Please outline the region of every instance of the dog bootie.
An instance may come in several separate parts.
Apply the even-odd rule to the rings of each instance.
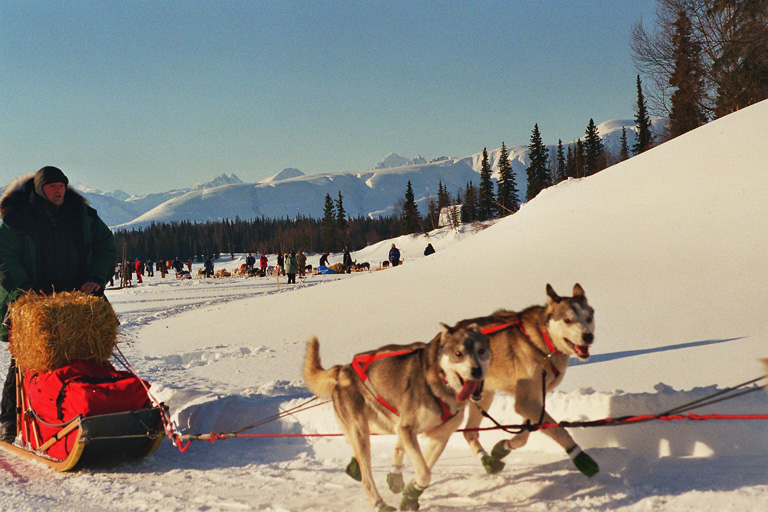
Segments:
[[[383,501],[379,501],[376,505],[375,507],[377,511],[378,512],[396,512],[396,508],[387,504]]]
[[[357,460],[354,456],[346,467],[345,471],[347,475],[348,475],[352,478],[357,481],[362,481],[362,476],[360,467]]]
[[[405,487],[404,479],[402,473],[394,472],[390,472],[387,476],[387,481],[389,488],[393,493],[398,494],[402,492]]]
[[[511,451],[507,444],[507,440],[502,440],[497,443],[494,446],[491,453],[491,457],[499,461],[508,455]]]
[[[505,463],[489,455],[486,455],[481,458],[481,462],[483,466],[488,474],[495,474],[503,470]]]
[[[591,478],[592,477],[599,472],[599,466],[592,458],[577,445],[574,446],[574,447],[567,451],[577,469],[586,476]]]
[[[419,504],[418,499],[425,490],[419,486],[414,482],[410,482],[403,492],[403,498],[400,505],[400,510],[405,511],[414,511],[419,510]]]

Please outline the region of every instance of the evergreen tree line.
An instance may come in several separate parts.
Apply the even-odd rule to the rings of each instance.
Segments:
[[[346,245],[351,250],[357,250],[374,243],[400,235],[400,219],[396,216],[344,218],[343,229],[339,231],[339,239],[329,239],[325,237],[324,221],[302,216],[293,219],[288,218],[280,219],[260,218],[248,220],[235,219],[201,223],[188,221],[153,224],[147,227],[114,232],[118,253],[118,259],[122,259],[123,250],[128,261],[135,259],[171,260],[178,257],[184,260],[202,261],[208,256],[218,259],[222,254],[241,253],[265,253],[270,254],[283,253],[292,250],[301,250],[311,253],[341,251]]]

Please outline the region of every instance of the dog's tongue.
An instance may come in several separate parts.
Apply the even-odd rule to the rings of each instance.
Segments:
[[[483,381],[473,380],[465,381],[461,391],[457,394],[457,401],[462,402],[468,400],[478,389]]]
[[[578,356],[582,358],[586,358],[590,357],[590,350],[589,346],[585,345],[575,345],[575,349]]]

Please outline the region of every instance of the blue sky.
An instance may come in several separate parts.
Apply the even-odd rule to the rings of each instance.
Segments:
[[[72,180],[106,191],[120,189],[137,195],[190,186],[223,173],[234,173],[244,181],[254,182],[292,166],[307,173],[365,171],[391,152],[410,157],[466,156],[488,147],[527,145],[535,122],[547,144],[582,136],[590,117],[597,122],[634,116],[635,74],[629,48],[631,26],[642,19],[647,25],[653,21],[654,0],[554,1],[213,1],[0,1],[0,185],[46,165],[58,165]]]

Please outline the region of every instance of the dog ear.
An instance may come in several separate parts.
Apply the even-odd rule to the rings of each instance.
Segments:
[[[465,328],[468,330],[476,332],[481,332],[481,330],[477,324],[478,323],[473,323],[469,325]]]
[[[585,293],[583,289],[579,283],[576,283],[573,288],[573,295],[574,297],[578,297],[585,298]]]
[[[548,283],[546,287],[546,291],[547,295],[552,303],[558,303],[561,301],[561,297],[557,294],[549,283]]]
[[[442,332],[446,334],[452,334],[456,331],[455,330],[446,324],[441,322],[440,325],[442,329]]]

